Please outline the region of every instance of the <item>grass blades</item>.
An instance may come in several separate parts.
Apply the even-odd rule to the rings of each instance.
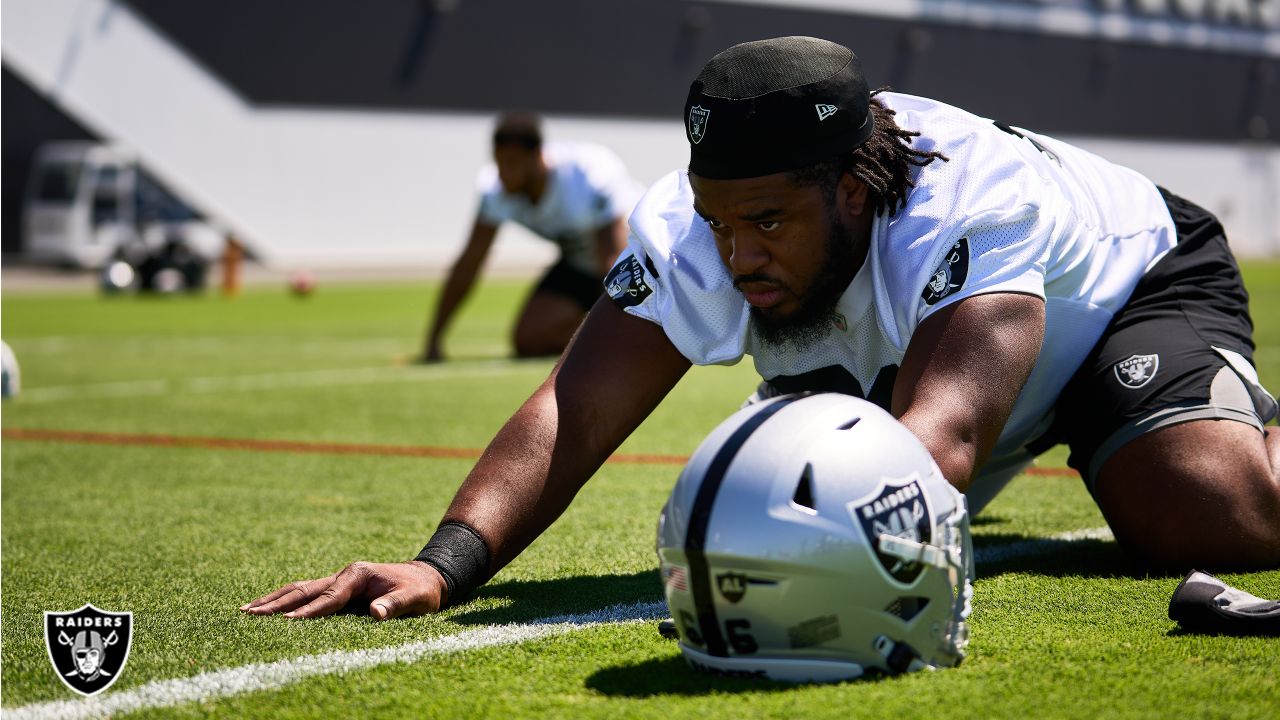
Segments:
[[[31,704],[76,699],[54,676],[44,646],[42,612],[95,606],[134,612],[134,641],[126,669],[106,696],[177,678],[306,656],[394,647],[620,604],[660,601],[652,539],[656,519],[679,465],[610,463],[590,482],[564,517],[466,605],[437,616],[376,623],[357,611],[318,621],[244,617],[237,606],[289,580],[326,575],[353,559],[400,560],[416,554],[472,463],[472,459],[262,451],[251,446],[210,448],[37,441],[5,437],[0,460],[2,503],[2,705],[7,715]],[[969,658],[958,670],[834,686],[791,687],[711,678],[687,670],[674,643],[660,638],[652,622],[598,625],[546,637],[303,679],[280,688],[144,710],[129,717],[354,717],[599,718],[888,717],[946,713],[987,718],[1274,717],[1280,698],[1276,640],[1181,635],[1164,613],[1178,577],[1138,574],[1111,541],[1083,540],[1051,544],[1052,552],[990,562],[979,570]],[[22,363],[24,393],[3,405],[3,427],[246,440],[480,449],[550,369],[551,362],[507,360],[508,327],[529,283],[502,280],[481,287],[454,324],[446,365],[418,366],[403,361],[418,348],[434,287],[405,284],[331,284],[300,300],[281,288],[253,287],[240,297],[102,298],[94,294],[4,293],[2,332]],[[684,456],[755,387],[754,372],[745,365],[695,369],[619,452]],[[993,547],[1106,525],[1077,478],[1026,476],[1015,481],[974,525],[978,547]],[[1246,263],[1263,382],[1280,388],[1280,264]],[[1223,576],[1224,580],[1263,597],[1280,597],[1280,571]],[[1041,459],[1041,466],[1063,467],[1066,454],[1058,448]]]

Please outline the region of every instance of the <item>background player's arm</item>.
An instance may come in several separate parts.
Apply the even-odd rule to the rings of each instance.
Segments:
[[[607,275],[615,263],[618,256],[627,247],[628,227],[625,217],[618,217],[611,222],[598,228],[595,234],[595,256],[597,268],[601,278]]]
[[[560,516],[584,484],[632,431],[645,419],[691,366],[656,324],[626,314],[606,298],[596,304],[551,375],[500,430],[456,494],[443,519],[462,521],[479,532],[490,552],[490,574],[500,570]],[[370,611],[377,619],[436,611],[446,601],[444,580],[433,568],[419,561],[400,563],[354,563],[329,577],[292,583],[243,606],[243,611],[261,615],[284,612],[294,617],[315,617],[332,614],[354,601],[370,602]]]
[[[443,336],[453,315],[472,288],[496,236],[497,226],[477,218],[474,222],[466,246],[451,268],[427,334],[423,357],[428,362],[443,359]]]
[[[974,296],[944,307],[925,319],[913,334],[893,389],[892,411],[928,448],[947,479],[960,490],[965,492],[976,473],[989,456],[1038,357],[1045,331],[1045,301],[1035,296],[1011,293],[995,293]]]

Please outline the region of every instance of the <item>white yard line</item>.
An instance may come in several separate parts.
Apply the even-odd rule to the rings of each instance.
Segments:
[[[177,679],[150,682],[134,688],[83,699],[37,703],[4,710],[6,719],[99,718],[143,710],[211,700],[251,692],[277,689],[309,677],[350,672],[392,663],[412,663],[430,658],[484,648],[513,644],[560,635],[600,624],[651,621],[667,616],[664,603],[638,603],[611,607],[589,613],[551,617],[529,623],[485,626],[455,634],[398,646],[351,651],[340,651],[225,669]]]
[[[1108,541],[1115,539],[1110,528],[1105,526],[1062,533],[1045,538],[1021,541],[999,545],[979,547],[975,548],[975,563],[979,566],[986,563],[1000,562],[1012,558],[1050,554],[1063,548],[1064,544],[1088,540]]]
[[[19,396],[19,402],[32,404],[84,399],[129,398],[175,394],[189,394],[335,386],[387,382],[418,381],[499,375],[530,367],[536,364],[507,359],[475,360],[420,367],[371,367],[186,378],[179,380],[143,380],[25,388]]]

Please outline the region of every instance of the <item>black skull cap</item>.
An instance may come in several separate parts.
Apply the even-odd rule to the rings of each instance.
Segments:
[[[684,114],[685,132],[690,145],[689,172],[710,179],[733,179],[762,176],[810,166],[862,145],[874,130],[869,91],[859,60],[849,48],[818,38],[795,36],[740,43],[717,54],[706,64],[690,88]]]

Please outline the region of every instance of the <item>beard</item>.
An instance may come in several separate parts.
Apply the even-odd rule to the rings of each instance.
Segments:
[[[806,352],[830,334],[836,304],[851,282],[851,271],[855,268],[856,260],[852,233],[833,212],[831,216],[830,229],[824,245],[824,256],[820,274],[814,280],[808,293],[800,299],[800,307],[795,313],[784,317],[772,317],[753,305],[750,309],[751,324],[764,344],[780,349],[790,349],[799,353]]]

